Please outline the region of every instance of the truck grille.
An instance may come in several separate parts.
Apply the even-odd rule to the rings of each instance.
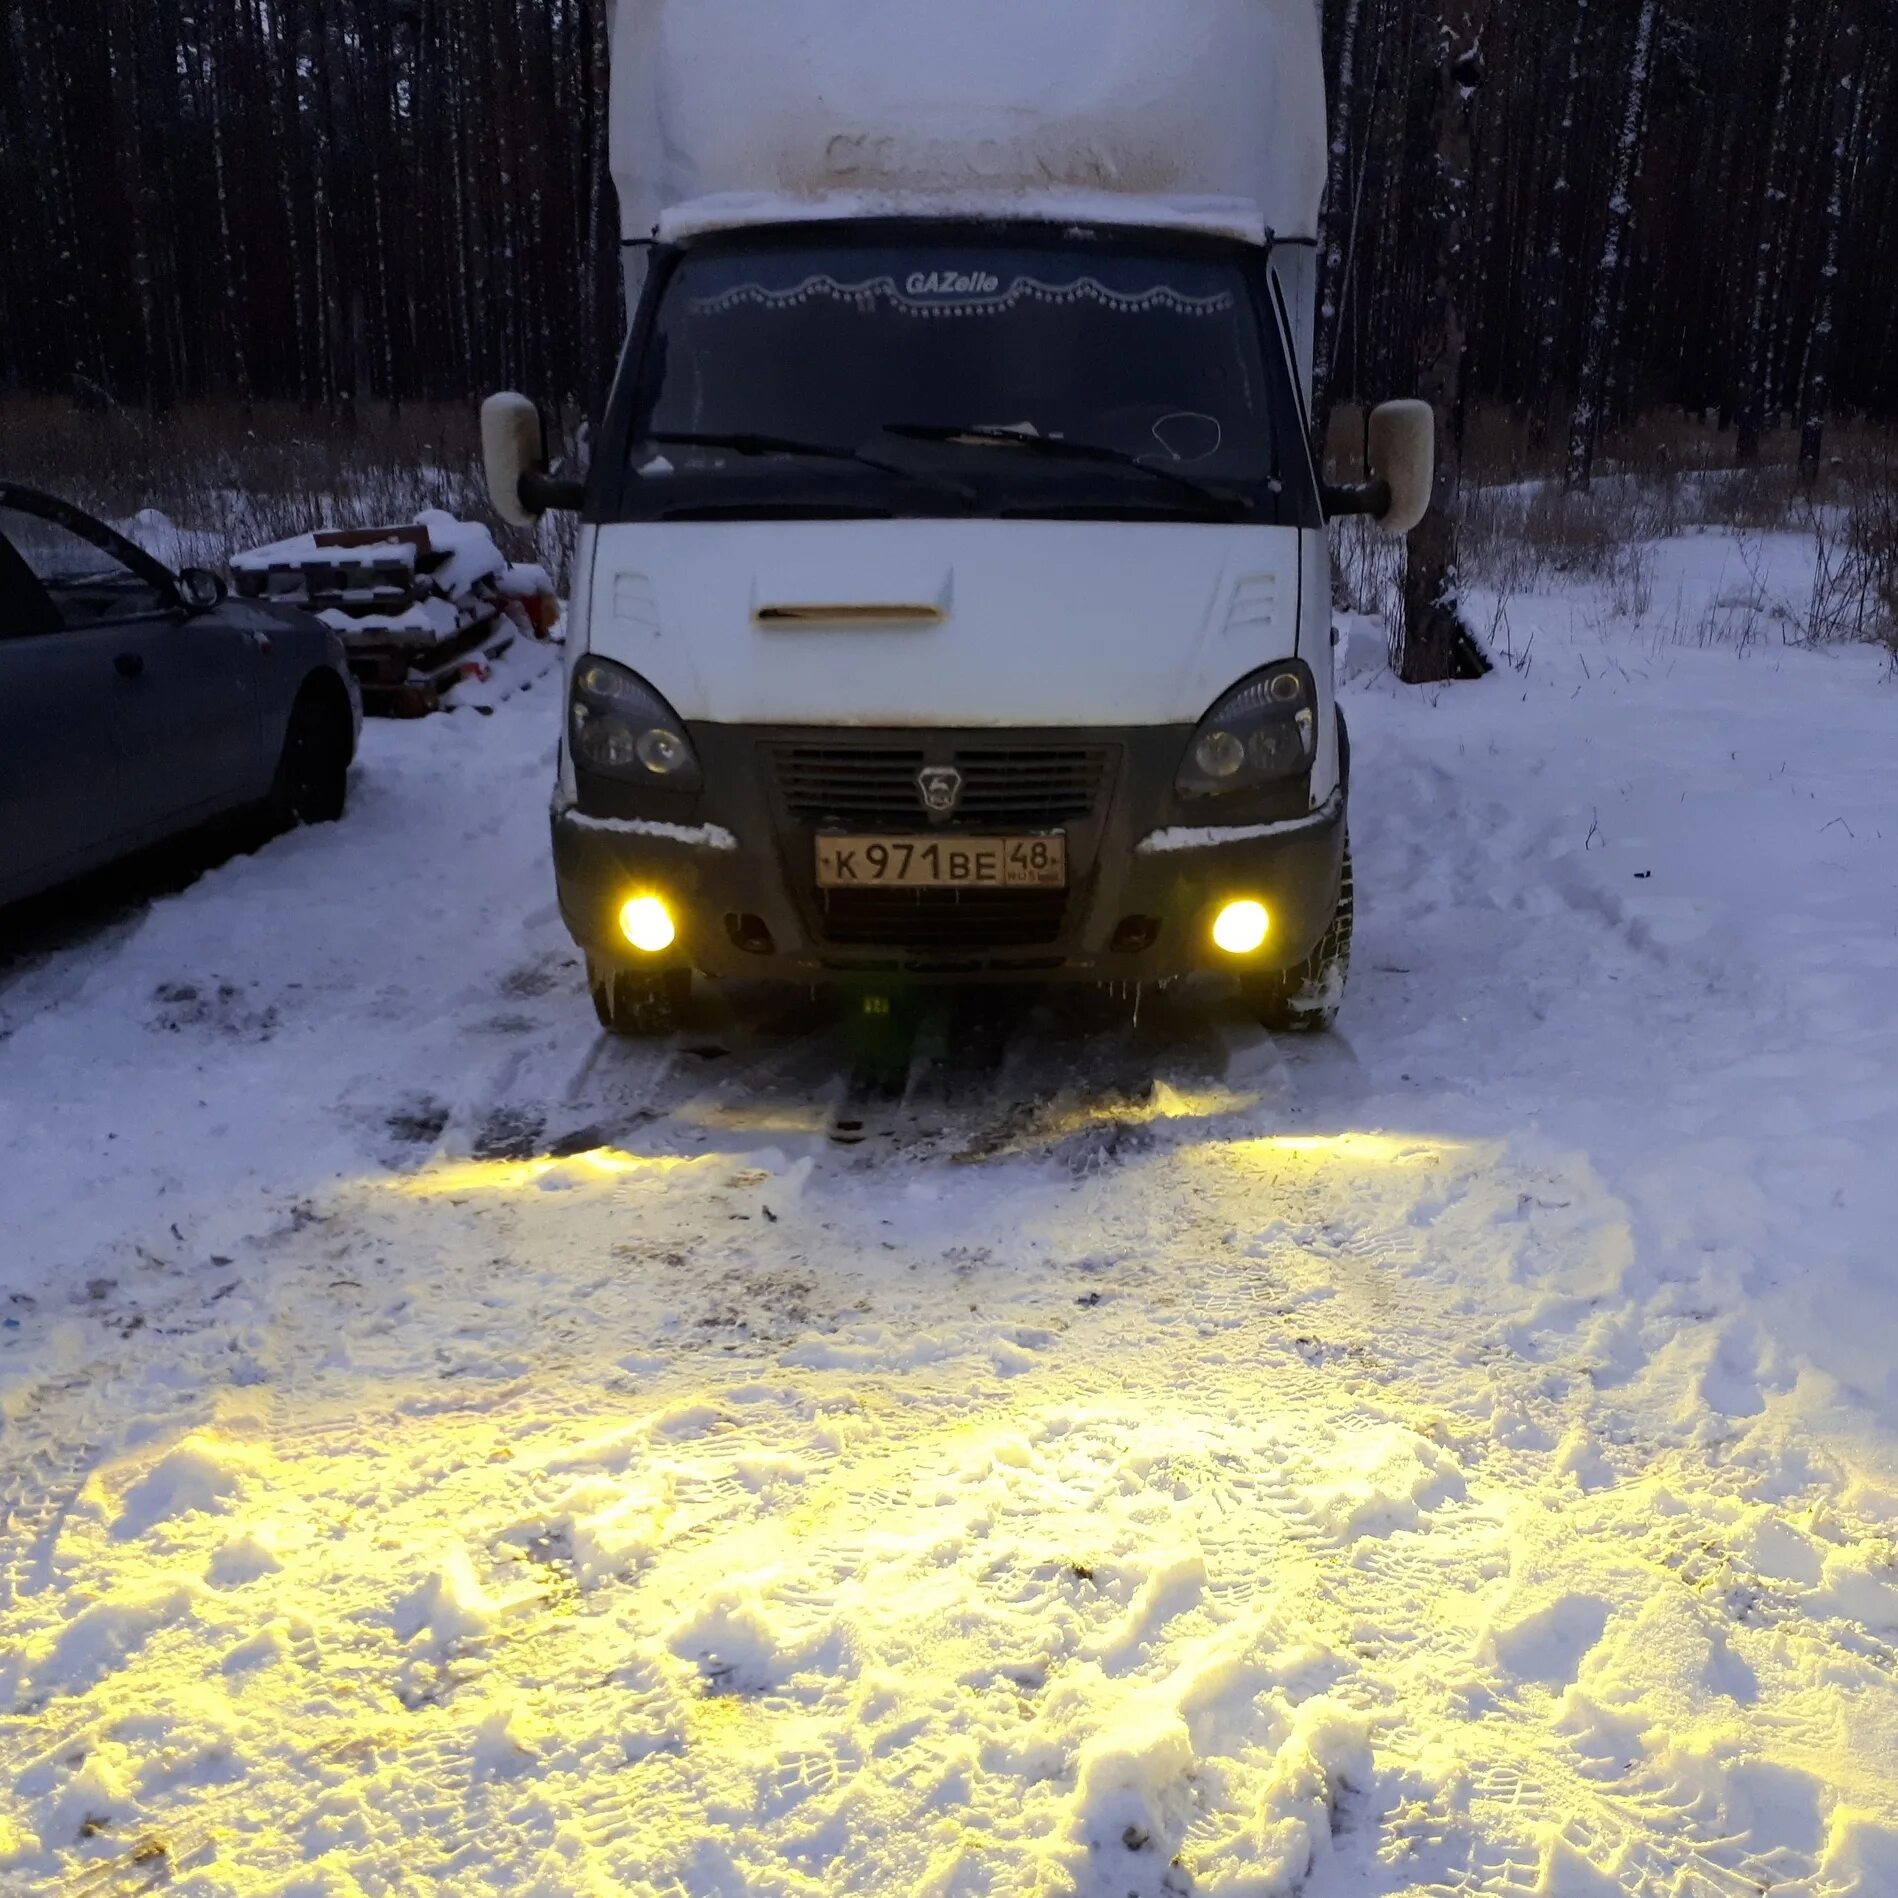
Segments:
[[[820,892],[817,898],[823,935],[828,944],[844,947],[874,947],[950,954],[1044,947],[1059,942],[1067,914],[1069,892],[1034,890],[954,891],[851,890]]]
[[[1036,830],[1089,821],[1104,804],[1113,757],[1111,747],[1038,743],[957,748],[947,753],[908,746],[784,742],[768,747],[777,790],[789,817],[809,827],[852,826],[870,830],[915,831],[931,823],[918,782],[919,774],[930,765],[953,764],[963,775],[963,792],[951,822],[963,828]]]

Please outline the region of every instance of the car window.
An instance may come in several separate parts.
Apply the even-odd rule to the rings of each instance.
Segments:
[[[49,594],[17,552],[0,535],[0,642],[42,636],[63,630],[64,623]]]
[[[12,507],[0,506],[0,533],[49,595],[63,627],[71,629],[170,612],[175,603],[167,591],[111,553],[67,526]]]

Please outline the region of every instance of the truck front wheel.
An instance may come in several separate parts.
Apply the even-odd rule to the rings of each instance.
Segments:
[[[692,976],[689,968],[652,972],[617,968],[588,958],[588,979],[595,1010],[602,1027],[614,1036],[648,1039],[668,1036],[680,1028],[691,994]]]
[[[1334,1026],[1343,1002],[1348,978],[1354,927],[1354,874],[1351,852],[1347,841],[1337,908],[1327,931],[1308,959],[1290,969],[1243,978],[1243,990],[1249,1010],[1271,1031],[1283,1033],[1324,1033]]]

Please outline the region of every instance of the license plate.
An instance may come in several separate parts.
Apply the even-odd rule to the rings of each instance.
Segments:
[[[1067,852],[1065,835],[1022,837],[916,836],[912,837],[862,837],[822,835],[816,839],[816,881],[822,890],[865,888],[932,890],[953,889],[1063,888],[1067,887]]]

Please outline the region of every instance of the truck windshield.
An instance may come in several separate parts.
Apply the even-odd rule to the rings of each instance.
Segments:
[[[1047,243],[851,241],[765,240],[686,253],[667,276],[631,395],[621,513],[634,519],[763,513],[1209,519],[1316,526],[1317,507],[1289,365],[1260,291],[1260,265],[1217,254]]]

